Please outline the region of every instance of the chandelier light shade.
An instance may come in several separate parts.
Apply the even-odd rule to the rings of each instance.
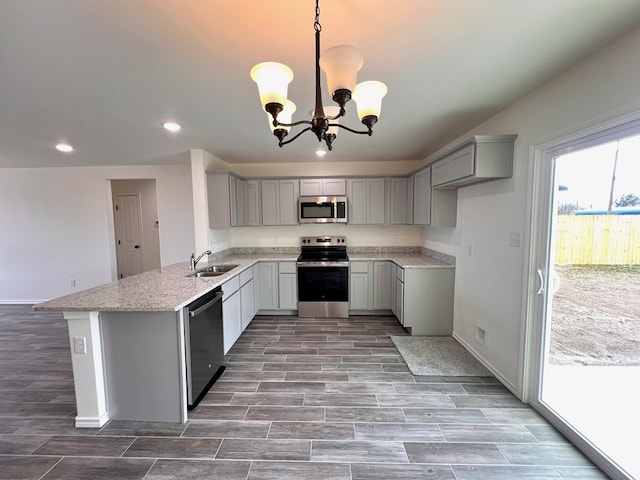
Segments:
[[[324,141],[330,151],[339,129],[344,129],[352,133],[371,136],[373,126],[380,116],[382,99],[387,94],[387,88],[383,83],[376,81],[368,81],[356,85],[358,72],[363,66],[363,57],[359,50],[349,45],[340,45],[330,48],[320,56],[320,34],[322,29],[319,19],[319,0],[316,0],[314,28],[315,32],[315,106],[311,119],[293,122],[292,116],[296,109],[295,104],[287,99],[288,85],[293,79],[293,71],[284,64],[273,62],[260,63],[251,68],[250,77],[257,83],[262,106],[270,118],[272,132],[278,138],[280,147],[293,142],[304,132],[312,131],[320,142]],[[345,106],[352,98],[356,101],[359,119],[367,130],[356,130],[339,123],[339,119],[346,114]],[[321,86],[321,69],[325,72],[329,92],[336,105],[323,106]],[[291,138],[285,140],[292,127],[305,126]]]
[[[287,100],[282,110],[278,116],[281,121],[286,124],[290,124],[292,120],[293,113],[295,113],[297,107],[291,100]],[[267,113],[268,120],[273,133],[277,129],[284,129],[288,133],[291,127],[286,125],[274,126],[271,115]]]
[[[381,82],[375,81],[367,81],[359,84],[355,87],[353,98],[357,105],[358,116],[363,123],[365,118],[373,116],[377,119],[380,115],[381,110],[382,98],[387,94],[387,86]]]
[[[360,51],[354,47],[346,45],[340,45],[331,48],[325,51],[320,58],[319,62],[321,68],[325,73],[327,79],[328,89],[334,101],[339,102],[336,98],[337,92],[344,90],[353,92],[356,85],[357,77],[357,73],[363,65],[364,59]]]
[[[265,107],[271,103],[276,103],[283,105],[287,102],[288,85],[292,80],[294,75],[291,69],[284,64],[273,62],[264,62],[254,66],[250,72],[251,77],[258,85],[261,104]]]

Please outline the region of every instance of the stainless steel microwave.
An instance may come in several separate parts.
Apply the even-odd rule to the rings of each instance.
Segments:
[[[347,198],[343,196],[301,196],[299,199],[299,221],[301,224],[310,223],[347,223]]]

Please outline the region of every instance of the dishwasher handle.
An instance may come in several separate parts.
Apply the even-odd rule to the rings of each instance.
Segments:
[[[223,291],[220,291],[216,293],[215,297],[203,305],[192,311],[190,310],[188,315],[192,318],[198,315],[210,307],[215,303],[221,300],[223,295]]]

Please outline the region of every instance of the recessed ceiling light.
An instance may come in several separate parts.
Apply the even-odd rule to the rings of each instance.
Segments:
[[[177,123],[173,122],[164,122],[162,125],[165,129],[171,132],[177,132],[181,130],[181,125]]]
[[[314,153],[319,157],[324,157],[327,153],[327,151],[322,148],[320,148]]]
[[[68,144],[64,143],[60,143],[55,146],[55,148],[59,151],[65,153],[69,153],[74,151],[74,147]]]

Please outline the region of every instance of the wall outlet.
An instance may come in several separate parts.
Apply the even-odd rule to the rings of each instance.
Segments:
[[[510,246],[513,247],[520,247],[521,245],[521,237],[520,233],[516,232],[511,232],[510,235]]]
[[[76,286],[76,282],[75,279],[70,279],[69,283],[71,287],[75,287]]]
[[[85,354],[87,353],[86,344],[86,337],[73,337],[73,343],[74,353],[79,354]]]
[[[468,256],[472,256],[473,254],[473,246],[472,244],[468,244],[467,249],[467,254]]]

